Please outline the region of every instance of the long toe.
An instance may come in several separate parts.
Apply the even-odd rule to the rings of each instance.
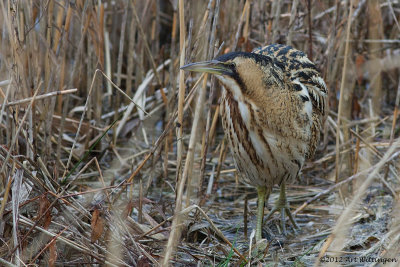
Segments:
[[[275,205],[271,211],[269,213],[265,219],[264,222],[268,221],[272,216],[274,213],[280,210],[279,206]]]
[[[286,207],[285,210],[288,217],[290,221],[294,227],[294,228],[298,230],[300,229],[298,225],[295,220],[290,211],[290,208],[288,207]]]
[[[286,223],[286,216],[288,217],[290,222],[293,226],[293,229],[296,234],[296,230],[300,229],[293,216],[290,211],[290,209],[288,203],[284,204],[281,202],[280,204],[278,200],[277,202],[273,208],[267,216],[264,221],[264,223],[268,221],[272,216],[275,212],[280,212],[281,229],[283,234],[283,235],[287,236]]]

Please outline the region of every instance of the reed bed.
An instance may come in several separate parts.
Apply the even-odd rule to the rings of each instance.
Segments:
[[[101,266],[326,266],[381,266],[398,266],[400,260],[399,111],[400,89],[400,5],[398,0],[379,1],[257,0],[192,0],[42,1],[0,1],[0,266]],[[272,43],[289,44],[305,52],[317,65],[329,88],[329,112],[318,154],[304,166],[301,176],[287,189],[288,197],[301,229],[284,237],[280,232],[278,220],[273,219],[265,224],[266,247],[254,250],[256,189],[240,183],[218,118],[220,86],[212,76],[184,73],[179,67],[190,62],[210,59],[230,51],[247,51]],[[268,207],[278,198],[278,190],[274,189]]]

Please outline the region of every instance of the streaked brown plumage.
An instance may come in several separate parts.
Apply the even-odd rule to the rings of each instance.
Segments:
[[[285,183],[295,178],[299,173],[306,159],[312,157],[319,141],[319,135],[326,111],[327,88],[315,66],[304,53],[289,46],[275,44],[261,48],[257,48],[250,53],[240,52],[233,52],[219,57],[212,61],[195,63],[184,66],[183,69],[194,71],[214,73],[223,86],[220,107],[223,127],[229,141],[230,146],[234,156],[236,167],[244,181],[256,187],[258,191],[258,213],[256,233],[256,240],[261,239],[261,229],[265,197],[267,200],[274,184],[281,185],[281,193],[274,209],[269,214],[268,218],[276,211],[281,211],[283,218],[285,211],[296,228],[297,227],[290,213],[285,194]],[[283,231],[285,232],[285,224],[282,220]]]

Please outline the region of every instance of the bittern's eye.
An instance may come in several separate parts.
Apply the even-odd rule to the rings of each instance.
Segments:
[[[231,69],[235,69],[236,65],[236,64],[232,62],[228,64],[228,67]]]

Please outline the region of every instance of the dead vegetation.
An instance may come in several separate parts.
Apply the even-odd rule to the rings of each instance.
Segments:
[[[114,266],[237,266],[276,265],[315,266],[328,264],[357,266],[380,265],[379,261],[387,260],[386,266],[398,266],[400,260],[399,139],[398,109],[400,94],[400,5],[398,0],[344,1],[295,0],[291,1],[244,0],[238,1],[219,0],[69,1],[0,1],[0,266],[38,265],[43,266],[107,265]],[[238,182],[232,159],[219,124],[217,99],[220,92],[218,83],[209,76],[187,76],[178,68],[185,63],[209,59],[217,55],[236,50],[248,51],[270,43],[289,44],[305,52],[318,66],[329,88],[330,111],[320,148],[314,160],[307,163],[300,178],[288,188],[288,196],[301,230],[284,237],[274,219],[266,223],[264,235],[269,242],[261,254],[252,254],[252,231],[255,225],[256,190]],[[268,208],[279,194],[274,189]]]

